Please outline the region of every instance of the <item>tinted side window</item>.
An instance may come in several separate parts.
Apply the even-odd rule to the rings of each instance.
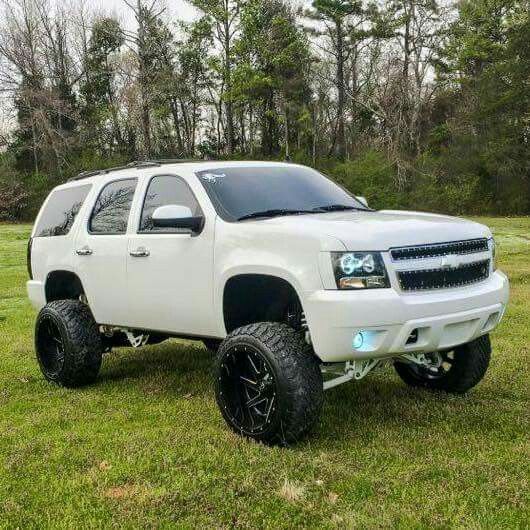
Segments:
[[[193,193],[186,182],[179,177],[173,176],[159,176],[153,178],[149,184],[144,201],[140,223],[140,231],[173,232],[186,232],[186,230],[181,230],[172,228],[168,229],[166,228],[154,227],[152,221],[152,215],[155,209],[161,206],[168,205],[179,205],[189,207],[193,216],[201,215],[200,207]]]
[[[98,234],[122,234],[126,232],[129,214],[133,199],[137,181],[136,179],[128,179],[108,183],[102,190],[94,206],[89,223],[89,228],[90,232]]]
[[[35,237],[41,237],[62,236],[68,234],[82,206],[84,201],[90,190],[91,185],[83,185],[55,191],[52,192],[35,229]]]

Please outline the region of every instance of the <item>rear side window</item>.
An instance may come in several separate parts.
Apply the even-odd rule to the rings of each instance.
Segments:
[[[97,234],[124,234],[127,228],[128,220],[137,182],[137,179],[124,179],[107,184],[102,190],[93,208],[89,223],[89,232]]]
[[[140,223],[139,232],[171,232],[175,233],[188,231],[185,229],[171,229],[156,227],[153,226],[152,217],[153,212],[160,206],[171,205],[177,205],[189,207],[193,216],[201,215],[201,209],[195,197],[188,184],[181,177],[164,175],[152,178],[149,184],[144,201]]]
[[[46,204],[34,231],[34,237],[42,237],[63,236],[68,234],[81,208],[86,197],[91,189],[91,185],[83,185],[57,190],[52,192]]]

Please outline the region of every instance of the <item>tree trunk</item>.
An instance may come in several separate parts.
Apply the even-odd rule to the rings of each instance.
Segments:
[[[250,154],[252,158],[254,155],[255,148],[254,141],[254,128],[255,126],[254,121],[253,108],[252,104],[250,104],[249,109],[249,136]]]
[[[33,150],[34,172],[36,174],[40,173],[39,172],[38,156],[37,145],[37,141],[34,120],[32,115],[31,117],[31,123],[32,135],[33,147],[32,152]]]
[[[144,139],[144,149],[146,157],[149,158],[152,150],[151,143],[150,120],[149,105],[145,91],[145,87],[142,87],[142,127]]]
[[[284,131],[285,153],[285,158],[288,162],[290,159],[290,150],[289,135],[290,131],[289,130],[289,124],[288,107],[286,99],[284,98]]]
[[[177,148],[181,156],[185,154],[184,152],[184,148],[181,131],[181,127],[179,114],[178,107],[178,101],[174,98],[170,98],[170,107],[174,123],[177,143]]]
[[[410,54],[411,54],[410,45],[410,33],[411,13],[407,11],[405,2],[405,17],[404,40],[404,56],[403,63],[402,76],[403,88],[405,89],[409,74]]]
[[[340,159],[344,159],[346,155],[345,121],[344,111],[345,103],[344,69],[344,36],[343,32],[342,21],[338,20],[336,21],[337,43],[337,59],[336,82],[338,95],[337,106],[337,127],[336,140],[337,154]]]
[[[124,147],[124,143],[122,134],[119,122],[117,108],[114,95],[110,80],[107,86],[107,94],[108,100],[113,126],[113,131],[115,139],[118,145],[118,149],[121,151]],[[111,71],[108,63],[108,57],[105,57],[105,65],[106,71]]]
[[[142,13],[142,7],[141,0],[138,0],[137,4],[139,25],[138,30],[138,41],[139,75],[139,79],[141,98],[141,122],[144,141],[144,153],[147,159],[151,156],[152,149],[151,144],[150,112],[148,95],[149,87],[149,81],[148,77],[146,59],[145,24],[144,16]]]
[[[240,150],[242,153],[246,153],[246,136],[245,115],[244,110],[243,110],[239,113],[240,133]]]
[[[274,94],[273,90],[269,88],[267,96],[263,104],[263,109],[261,118],[262,122],[262,151],[264,155],[271,156],[275,154],[277,144],[276,131],[275,112],[276,110],[274,104]]]
[[[230,45],[230,38],[229,15],[228,6],[227,4],[224,25],[224,55],[225,53],[224,67],[225,95],[227,91],[229,94],[225,101],[225,108],[227,132],[227,138],[228,154],[233,155],[235,148],[234,121],[233,112],[233,104],[230,98],[231,84],[231,68]]]
[[[313,106],[311,116],[312,114],[312,158],[313,166],[317,165],[316,164],[317,148],[317,133],[318,135],[317,127],[317,123],[316,106]]]

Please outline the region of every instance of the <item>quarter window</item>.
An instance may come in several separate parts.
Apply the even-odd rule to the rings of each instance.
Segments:
[[[68,234],[81,208],[86,197],[91,189],[91,185],[83,185],[57,190],[52,192],[41,215],[34,232],[35,237],[42,237],[63,236]]]
[[[139,232],[151,232],[176,233],[187,232],[187,229],[163,228],[153,226],[152,215],[156,208],[167,205],[175,205],[186,206],[191,210],[192,216],[197,216],[201,215],[201,209],[195,197],[188,184],[180,177],[164,175],[152,178],[149,184],[144,201],[140,223]]]
[[[127,179],[108,183],[102,190],[94,206],[89,223],[89,231],[96,234],[124,234],[127,229],[128,220],[131,207],[137,182],[137,179]]]

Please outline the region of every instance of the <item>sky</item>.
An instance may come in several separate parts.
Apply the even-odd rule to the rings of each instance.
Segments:
[[[184,0],[161,0],[161,5],[166,5],[166,18],[174,20],[191,20],[195,17],[196,13],[195,9],[190,4]],[[128,25],[133,23],[130,9],[125,4],[122,0],[87,0],[87,5],[92,6],[103,11],[114,11],[123,22]],[[135,3],[137,0],[133,0],[129,3]]]
[[[166,5],[166,15],[169,20],[192,20],[196,15],[196,10],[186,0],[159,0],[162,5]],[[122,0],[86,0],[87,4],[106,11],[114,11],[126,25],[132,25],[133,21],[131,15],[130,10]],[[302,4],[309,5],[312,0],[286,0],[296,6]],[[131,0],[133,3],[137,0]],[[74,4],[77,1],[73,0]],[[58,2],[61,0],[54,0]]]

